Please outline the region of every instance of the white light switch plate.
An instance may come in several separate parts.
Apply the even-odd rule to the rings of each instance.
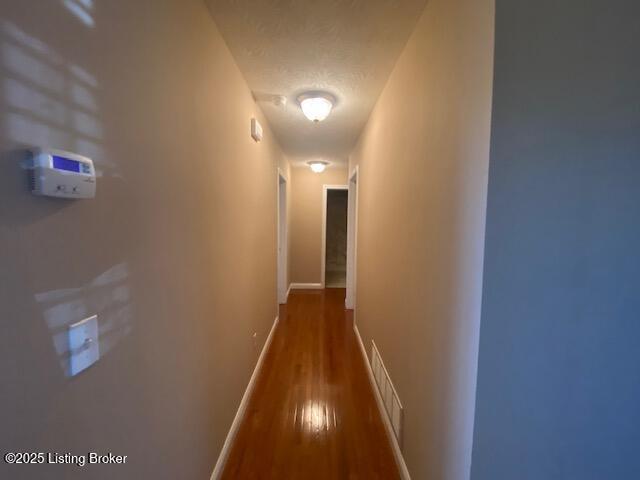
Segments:
[[[99,360],[99,350],[98,327],[97,314],[77,323],[70,325],[68,334],[69,342],[70,364],[70,375],[75,376]]]

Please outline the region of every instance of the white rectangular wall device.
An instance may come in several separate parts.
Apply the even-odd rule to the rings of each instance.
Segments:
[[[29,173],[29,181],[31,192],[36,195],[72,199],[94,198],[96,189],[96,174],[92,160],[84,156],[59,150],[38,148],[30,151],[26,166]]]
[[[100,355],[99,346],[99,335],[97,314],[69,326],[68,336],[69,346],[69,364],[70,368],[69,372],[71,376],[75,376],[99,360]]]
[[[251,121],[251,136],[256,142],[260,142],[262,140],[263,136],[263,129],[261,125],[257,120],[256,118],[252,118]]]

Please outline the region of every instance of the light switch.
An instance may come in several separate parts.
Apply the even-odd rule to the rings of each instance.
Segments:
[[[99,360],[99,348],[98,327],[97,314],[77,323],[70,325],[68,334],[69,342],[70,366],[70,375],[75,376]]]

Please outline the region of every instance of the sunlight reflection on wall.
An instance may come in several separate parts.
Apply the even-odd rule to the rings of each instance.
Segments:
[[[80,287],[55,290],[35,294],[35,300],[42,306],[44,319],[51,333],[55,349],[58,355],[60,365],[65,375],[69,375],[68,326],[91,315],[98,314],[100,358],[104,357],[124,338],[132,332],[130,297],[130,290],[128,286],[128,266],[124,263],[120,263],[99,275],[86,285]]]
[[[97,79],[79,65],[69,62],[39,39],[28,34],[10,22],[2,21],[0,25],[4,102],[7,110],[5,130],[9,139],[26,146],[38,146],[68,150],[93,158],[97,176],[122,177],[115,163],[108,160],[102,147],[103,127],[99,113],[99,103],[97,97],[99,86]],[[91,0],[78,1],[88,8],[94,6]]]
[[[95,23],[92,13],[93,7],[93,0],[62,0],[62,4],[77,18],[85,25],[88,27],[94,27]]]

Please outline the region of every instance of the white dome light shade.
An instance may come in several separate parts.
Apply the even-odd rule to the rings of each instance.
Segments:
[[[299,97],[299,102],[304,115],[310,120],[314,122],[319,122],[325,120],[329,115],[333,107],[334,102],[334,98],[328,94],[320,93],[308,93],[310,94],[305,94]]]
[[[308,164],[313,172],[318,173],[322,173],[326,168],[328,164],[328,162],[320,161],[310,161],[312,162],[308,162]]]

